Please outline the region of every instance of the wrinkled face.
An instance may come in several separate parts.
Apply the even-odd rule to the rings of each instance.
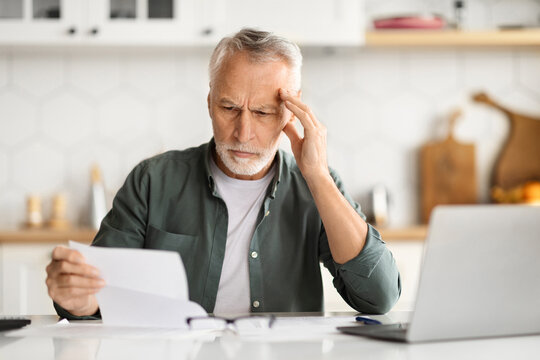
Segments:
[[[216,161],[219,167],[229,176],[241,179],[257,179],[263,177],[269,170],[279,145],[282,131],[288,121],[295,119],[291,112],[285,108],[278,94],[280,88],[293,89],[293,77],[288,66],[285,62],[252,63],[244,52],[238,52],[224,63],[214,82],[210,84],[210,92],[208,96],[208,105],[213,127],[217,156]]]

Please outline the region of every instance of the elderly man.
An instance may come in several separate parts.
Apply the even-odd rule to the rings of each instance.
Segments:
[[[319,262],[323,262],[334,278],[335,288],[350,306],[360,312],[385,313],[394,305],[401,292],[400,277],[394,259],[375,229],[365,222],[359,206],[347,195],[337,174],[328,168],[326,152],[326,129],[300,99],[300,74],[302,58],[299,48],[294,43],[266,32],[244,29],[231,37],[224,38],[216,47],[209,63],[210,89],[207,100],[214,136],[209,143],[182,151],[171,151],[143,161],[133,169],[115,198],[112,209],[104,219],[93,242],[93,246],[145,248],[177,251],[183,260],[188,280],[190,299],[198,303],[210,314],[239,314],[253,312],[307,312],[323,310],[323,292]],[[59,315],[70,318],[99,318],[99,309],[95,295],[104,285],[96,269],[86,263],[79,252],[58,246],[47,269],[47,286]],[[283,132],[290,140],[294,157],[278,148]],[[295,119],[299,120],[304,130],[302,135],[294,125]]]

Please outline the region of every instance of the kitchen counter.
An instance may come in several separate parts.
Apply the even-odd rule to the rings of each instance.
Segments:
[[[72,240],[83,243],[91,243],[95,235],[96,231],[88,228],[75,228],[67,230],[33,229],[22,229],[0,230],[0,243],[60,243]],[[404,228],[385,228],[379,229],[384,240],[389,242],[402,241],[424,240],[427,234],[427,226],[413,226]]]

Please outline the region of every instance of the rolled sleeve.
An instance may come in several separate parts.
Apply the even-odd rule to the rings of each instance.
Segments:
[[[378,231],[368,224],[368,231],[364,248],[356,257],[343,264],[339,264],[332,260],[332,265],[335,270],[334,285],[340,294],[349,305],[358,311],[366,313],[379,314],[388,312],[398,300],[401,293],[401,279],[394,258],[383,242]]]
[[[401,295],[401,281],[398,269],[392,254],[383,241],[379,232],[369,224],[364,247],[358,255],[344,264],[339,264],[334,261],[329,248],[327,236],[323,226],[320,238],[320,259],[334,277],[333,284],[340,295],[351,307],[360,312],[374,314],[380,314],[388,312],[395,304]],[[355,210],[365,221],[366,218],[359,206],[346,192],[342,182],[337,173],[331,170],[331,174],[340,191]]]
[[[60,318],[64,318],[70,320],[100,320],[101,318],[100,310],[98,308],[97,312],[92,315],[88,316],[77,316],[72,314],[59,305],[55,302],[53,302],[54,307],[57,313]]]

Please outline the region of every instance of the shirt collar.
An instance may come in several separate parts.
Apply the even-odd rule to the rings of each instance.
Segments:
[[[217,195],[216,185],[210,168],[210,164],[212,160],[212,154],[215,147],[215,141],[213,137],[207,144],[205,158],[205,172],[209,187],[211,190],[213,195]],[[280,182],[283,171],[284,164],[282,150],[278,149],[276,156],[276,171],[272,183],[271,189],[269,195],[273,200],[276,194],[278,185]]]

